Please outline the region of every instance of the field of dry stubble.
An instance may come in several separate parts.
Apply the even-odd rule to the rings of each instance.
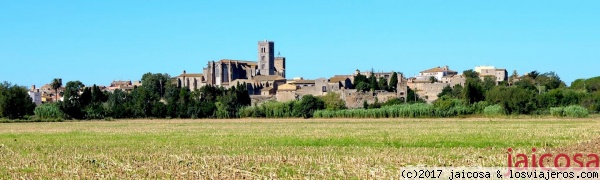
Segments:
[[[0,123],[0,179],[29,178],[123,178],[311,178],[382,178],[397,177],[399,168],[406,166],[506,166],[508,147],[514,148],[518,152],[530,154],[531,147],[538,147],[538,153],[557,151],[564,153],[598,153],[600,132],[600,121],[592,119],[328,119],[236,119],[232,120],[133,120],[38,123]]]

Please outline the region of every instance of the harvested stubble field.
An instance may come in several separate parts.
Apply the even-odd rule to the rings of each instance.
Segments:
[[[538,147],[538,153],[559,150],[563,153],[585,153],[598,152],[597,140],[600,135],[600,121],[593,119],[329,119],[289,119],[281,120],[259,119],[235,119],[231,120],[133,120],[38,123],[10,123],[0,124],[0,179],[81,178],[137,179],[142,178],[174,178],[197,179],[216,178],[220,179],[245,178],[321,179],[326,178],[384,178],[397,177],[399,169],[404,166],[426,165],[431,166],[506,166],[508,147],[516,148],[516,153],[531,154],[531,147]]]

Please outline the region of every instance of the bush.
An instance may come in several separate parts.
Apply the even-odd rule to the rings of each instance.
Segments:
[[[463,105],[459,105],[451,107],[446,110],[436,108],[432,105],[420,103],[415,104],[408,104],[385,106],[381,108],[375,109],[353,109],[334,111],[324,110],[316,111],[313,115],[317,118],[419,118],[442,117],[451,117],[470,114],[469,108]]]
[[[564,107],[554,107],[550,108],[550,113],[552,116],[559,117],[563,117],[564,115]]]
[[[589,115],[589,113],[587,109],[581,106],[577,105],[572,105],[564,108],[564,116],[568,117],[577,118],[581,118],[588,117]]]
[[[485,108],[489,106],[489,103],[485,101],[481,101],[479,102],[473,103],[470,108],[472,112],[472,113],[477,114],[481,114],[483,113]]]
[[[332,92],[331,92],[326,95],[318,98],[321,99],[323,101],[325,105],[325,109],[330,110],[337,110],[346,109],[345,101],[340,98],[340,94]]]
[[[584,107],[577,105],[570,105],[572,106],[562,107],[554,107],[550,108],[550,112],[552,116],[559,117],[564,117],[581,118],[588,117],[589,115],[589,111]]]
[[[303,96],[300,102],[299,107],[295,108],[296,111],[299,112],[302,117],[307,118],[313,117],[314,112],[325,108],[325,104],[322,100],[311,95],[306,95],[304,96]]]
[[[300,101],[276,102],[278,101],[269,101],[264,103],[259,106],[249,106],[241,107],[238,113],[238,117],[242,118],[246,118],[250,117],[255,118],[285,118],[298,117],[302,117],[300,105]]]
[[[45,104],[40,104],[42,105],[36,107],[34,111],[36,118],[41,119],[63,119],[65,116],[65,114],[61,111],[59,106],[55,103],[47,103]]]
[[[485,116],[488,117],[496,117],[501,116],[505,114],[505,111],[503,107],[499,105],[493,105],[491,106],[487,106],[483,111]]]

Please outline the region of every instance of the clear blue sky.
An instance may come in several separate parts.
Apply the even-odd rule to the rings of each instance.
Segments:
[[[492,65],[521,73],[537,70],[541,72],[554,71],[568,84],[576,78],[587,78],[600,75],[600,1],[557,1],[553,0],[535,1],[509,0],[497,1],[436,1],[414,0],[366,1],[303,0],[241,1],[108,1],[49,1],[5,0],[0,2],[0,81],[7,81],[25,86],[49,83],[53,77],[62,77],[63,81],[80,80],[87,85],[96,84],[107,85],[113,80],[137,80],[146,72],[161,72],[176,76],[183,70],[200,73],[209,60],[229,59],[256,60],[257,41],[267,39],[275,41],[275,49],[287,58],[287,76],[308,78],[329,77],[336,74],[351,74],[355,69],[383,71],[396,70],[411,76],[430,67],[449,65],[452,70],[462,71],[478,65]]]

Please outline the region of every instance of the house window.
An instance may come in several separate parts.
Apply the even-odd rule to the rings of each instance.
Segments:
[[[326,90],[326,86],[322,86],[322,92],[328,92]]]

